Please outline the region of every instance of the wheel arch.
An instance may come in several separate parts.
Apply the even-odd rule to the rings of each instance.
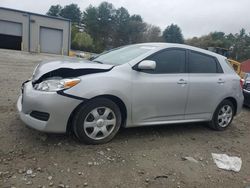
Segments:
[[[233,104],[235,109],[233,110],[235,110],[234,113],[235,116],[238,108],[238,107],[236,99],[233,97],[228,97],[223,100],[229,100],[229,101],[233,103],[231,104]]]
[[[227,100],[229,100],[231,103],[232,101],[232,103],[234,107],[234,115],[236,115],[238,106],[237,103],[236,99],[233,97],[228,97],[224,98],[221,102]]]
[[[123,100],[116,96],[108,94],[103,94],[105,95],[99,95],[94,97],[90,99],[88,99],[82,102],[72,111],[68,120],[67,125],[66,131],[67,133],[71,133],[72,131],[72,124],[73,118],[75,114],[81,106],[86,104],[89,101],[98,98],[106,98],[112,101],[117,104],[120,109],[122,118],[122,122],[121,127],[125,127],[127,120],[127,108]]]

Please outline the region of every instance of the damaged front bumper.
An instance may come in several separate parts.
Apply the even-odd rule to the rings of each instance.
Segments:
[[[17,103],[17,108],[20,115],[21,120],[30,127],[44,132],[59,133],[65,133],[67,129],[67,124],[70,116],[73,111],[79,104],[84,101],[71,97],[67,97],[66,95],[61,95],[56,92],[47,92],[39,91],[34,89],[31,81],[27,81],[29,82],[24,83],[22,87],[22,93],[19,97]]]

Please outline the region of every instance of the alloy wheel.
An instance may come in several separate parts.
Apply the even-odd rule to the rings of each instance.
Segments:
[[[233,115],[233,111],[231,106],[229,105],[224,105],[220,110],[218,116],[218,123],[220,127],[224,127],[228,126],[232,119]]]
[[[105,138],[109,136],[111,134],[115,127],[116,123],[116,117],[114,111],[107,107],[96,107],[98,108],[94,108],[86,117],[84,121],[84,130],[87,136],[92,139],[96,140],[100,140]]]

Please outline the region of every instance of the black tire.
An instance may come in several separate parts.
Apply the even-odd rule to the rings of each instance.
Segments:
[[[209,127],[213,129],[218,131],[222,131],[228,128],[231,124],[231,123],[233,120],[235,114],[235,110],[236,110],[234,105],[233,104],[230,100],[225,100],[221,102],[216,109],[213,115],[213,119],[208,123]],[[220,111],[224,106],[228,106],[227,105],[231,107],[232,111],[232,117],[230,121],[227,125],[222,127],[223,126],[220,126],[218,118],[219,116]]]
[[[111,100],[110,100],[106,98],[97,98],[90,100],[80,107],[73,118],[73,129],[74,133],[79,140],[87,144],[103,144],[108,142],[115,136],[119,129],[122,121],[120,109],[118,105]],[[86,133],[84,129],[84,124],[85,120],[91,111],[100,107],[104,107],[108,108],[112,110],[115,116],[116,120],[114,127],[108,136],[102,139],[97,140],[95,139],[90,138]]]

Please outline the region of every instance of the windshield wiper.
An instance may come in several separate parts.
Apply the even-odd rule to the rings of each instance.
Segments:
[[[105,64],[102,62],[97,60],[95,60],[91,62],[95,62],[101,64]]]

